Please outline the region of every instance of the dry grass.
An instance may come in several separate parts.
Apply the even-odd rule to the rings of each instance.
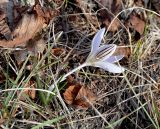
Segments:
[[[12,128],[23,129],[29,128],[36,129],[43,128],[47,129],[51,128],[78,129],[98,129],[102,128],[111,129],[125,129],[129,128],[142,129],[159,129],[159,113],[160,109],[159,94],[159,78],[160,74],[159,67],[159,61],[160,47],[159,43],[160,39],[160,23],[158,23],[156,12],[143,8],[127,8],[132,5],[132,1],[130,1],[129,5],[116,16],[115,18],[124,13],[128,13],[132,10],[143,12],[147,15],[147,21],[144,34],[142,35],[140,40],[136,41],[133,38],[133,33],[123,26],[120,30],[112,35],[108,32],[105,37],[106,43],[114,43],[119,45],[124,37],[127,43],[124,45],[132,47],[132,52],[130,57],[125,59],[120,62],[127,70],[122,74],[113,74],[98,68],[90,67],[86,67],[73,74],[75,80],[86,86],[94,92],[97,96],[96,102],[94,104],[90,103],[91,107],[86,110],[77,109],[65,103],[62,94],[65,89],[65,85],[62,84],[57,86],[55,91],[51,92],[48,90],[49,86],[53,83],[60,77],[79,65],[81,62],[85,61],[90,49],[91,40],[98,28],[95,28],[95,25],[84,18],[87,14],[88,18],[92,15],[96,16],[91,7],[89,6],[93,13],[86,13],[88,12],[70,14],[69,11],[73,9],[73,3],[64,1],[63,4],[65,4],[67,12],[63,12],[56,20],[51,22],[46,30],[45,34],[47,38],[47,46],[46,53],[39,59],[29,56],[21,66],[18,66],[12,55],[12,50],[1,50],[0,69],[6,79],[5,82],[0,84],[0,123],[0,127],[4,129]],[[26,99],[21,101],[21,95],[25,89],[36,90],[36,99],[30,99],[27,95],[22,96]],[[55,57],[51,52],[52,47],[59,47],[64,49],[65,53]],[[25,86],[32,78],[36,81],[36,89],[28,88],[24,88]],[[45,102],[47,93],[51,93],[53,95],[50,101]],[[34,66],[31,71],[27,71],[28,62]],[[73,15],[77,17],[76,21],[68,19]],[[65,31],[62,35],[60,33],[62,29]],[[16,94],[19,90],[20,94]],[[1,120],[5,121],[1,124]]]

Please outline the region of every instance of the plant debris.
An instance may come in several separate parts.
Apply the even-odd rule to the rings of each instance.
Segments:
[[[26,89],[22,92],[17,91],[19,92],[17,92],[17,96],[19,96],[19,99],[24,101],[25,100],[26,100],[24,96],[26,95],[30,97],[31,99],[35,99],[36,95],[35,87],[36,89],[35,82],[34,81],[30,81],[26,84],[25,85],[24,89],[25,87]],[[26,88],[30,88],[31,88],[31,90],[29,89]]]
[[[139,18],[139,17],[134,15],[130,15],[130,19],[129,20],[132,28],[134,28],[141,36],[143,34],[145,26],[145,22]]]
[[[160,124],[160,105],[159,101],[160,95],[159,88],[160,90],[160,58],[160,9],[159,0],[85,0],[0,0],[0,69],[1,73],[0,78],[0,128],[59,128],[63,129],[70,128],[99,129],[103,128],[128,129],[158,129]]]
[[[117,18],[113,20],[113,19],[121,10],[122,9],[121,0],[100,0],[98,6],[99,4],[99,6],[101,9],[99,13],[99,15],[101,19],[102,24],[104,24],[106,28],[111,27],[108,30],[112,32],[114,32],[118,30],[120,26],[120,22],[119,22],[118,18]],[[107,9],[102,9],[105,7]]]
[[[68,86],[68,87],[63,94],[65,100],[67,104],[71,105],[77,108],[83,109],[87,109],[91,106],[90,103],[93,103],[96,99],[96,95],[86,87],[83,86],[78,83],[74,84],[76,85],[72,85]]]

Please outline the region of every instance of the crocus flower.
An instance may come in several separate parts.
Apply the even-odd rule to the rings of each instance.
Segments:
[[[90,66],[99,67],[110,72],[115,73],[122,73],[125,69],[119,65],[113,64],[115,63],[122,59],[125,56],[121,55],[115,56],[113,54],[115,51],[117,47],[117,45],[113,44],[106,45],[100,46],[100,44],[104,35],[105,31],[105,28],[101,29],[97,32],[92,41],[91,51],[85,63],[86,63],[86,66]]]
[[[88,57],[84,63],[72,70],[66,74],[61,78],[58,79],[55,83],[50,86],[49,90],[52,91],[57,83],[66,79],[66,77],[78,70],[86,66],[91,66],[98,67],[110,72],[115,73],[120,73],[124,72],[125,69],[119,65],[113,64],[115,63],[122,59],[124,57],[123,55],[119,55],[115,56],[113,54],[115,51],[117,47],[117,45],[113,44],[106,45],[100,46],[102,40],[105,32],[105,28],[104,28],[102,29],[101,29],[97,32],[92,41],[91,51]]]

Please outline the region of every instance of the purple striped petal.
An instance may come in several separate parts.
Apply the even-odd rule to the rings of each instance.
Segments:
[[[96,57],[95,58],[103,61],[109,58],[115,51],[117,47],[117,45],[113,44],[108,44],[110,45],[105,45],[100,47],[97,52],[96,55]]]

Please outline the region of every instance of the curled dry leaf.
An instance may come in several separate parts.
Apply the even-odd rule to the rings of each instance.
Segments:
[[[77,108],[84,109],[88,109],[90,107],[90,103],[94,103],[92,102],[95,101],[96,97],[96,95],[91,91],[87,88],[83,86],[79,85],[81,84],[77,84],[75,85],[70,85],[63,94],[65,100],[67,104],[72,105]]]
[[[36,95],[36,90],[34,90],[35,88],[35,82],[30,80],[28,83],[29,84],[26,84],[24,88],[32,88],[32,90],[28,89],[25,89],[22,93],[18,92],[17,91],[17,95],[20,95],[20,98],[18,99],[22,100],[26,100],[25,99],[23,96],[24,94],[29,96],[31,99],[35,99]]]
[[[130,14],[130,18],[129,21],[131,25],[132,29],[133,27],[141,36],[143,34],[145,26],[145,22],[142,20],[137,16],[132,14],[131,16]]]

